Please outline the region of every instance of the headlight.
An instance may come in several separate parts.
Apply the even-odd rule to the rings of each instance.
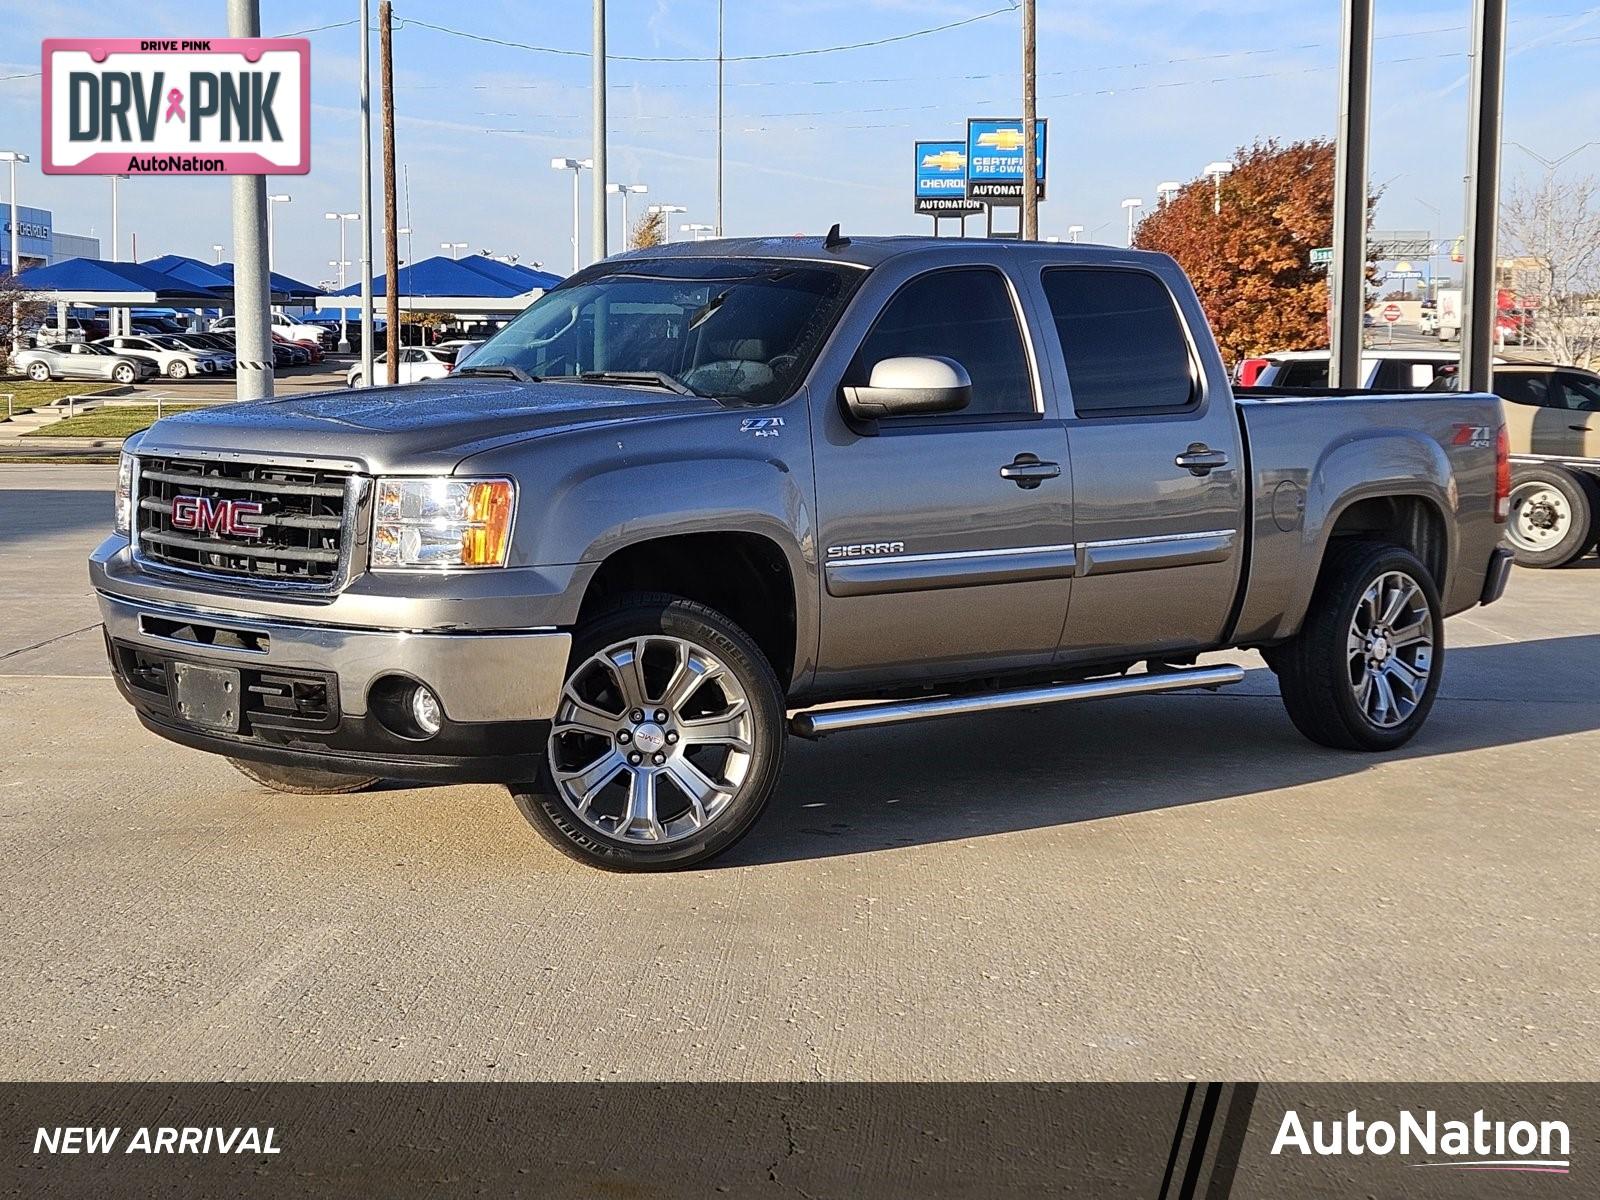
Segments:
[[[134,467],[134,457],[126,452],[119,454],[118,475],[115,500],[114,532],[131,537],[133,500],[132,494]]]
[[[515,485],[508,479],[466,479],[444,478],[380,478],[377,483],[371,562],[377,569],[484,567],[505,565],[515,504]]]

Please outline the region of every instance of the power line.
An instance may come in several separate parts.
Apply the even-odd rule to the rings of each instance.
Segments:
[[[723,62],[757,62],[817,56],[882,46],[949,31],[1017,11],[1016,3],[1008,3],[1003,7],[943,24],[867,41],[768,53],[724,56]],[[485,44],[562,57],[590,58],[590,51],[547,46],[498,38],[406,17],[400,24],[401,29],[413,25],[439,33]],[[659,56],[608,54],[612,61],[651,63],[716,63],[718,56]]]

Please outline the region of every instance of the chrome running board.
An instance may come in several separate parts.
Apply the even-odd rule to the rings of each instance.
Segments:
[[[919,720],[1072,701],[1158,693],[1195,688],[1215,689],[1242,681],[1246,672],[1240,666],[1226,665],[1175,669],[1079,682],[966,695],[884,702],[801,711],[790,719],[790,728],[796,735],[814,739],[833,733],[869,727],[898,724]]]

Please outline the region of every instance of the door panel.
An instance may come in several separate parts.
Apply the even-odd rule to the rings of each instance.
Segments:
[[[1238,585],[1247,481],[1241,434],[1218,359],[1215,379],[1207,377],[1189,331],[1199,311],[1185,320],[1168,282],[1143,269],[1112,267],[1047,269],[1042,284],[1057,336],[1054,342],[1076,417],[1066,422],[1073,472],[1074,535],[1079,548],[1079,567],[1058,659],[1063,662],[1107,660],[1130,654],[1178,652],[1214,645],[1222,638]]]

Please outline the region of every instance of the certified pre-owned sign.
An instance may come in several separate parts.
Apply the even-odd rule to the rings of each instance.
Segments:
[[[310,102],[309,43],[303,39],[48,39],[43,42],[43,171],[52,174],[305,174],[310,168],[309,120]]]

